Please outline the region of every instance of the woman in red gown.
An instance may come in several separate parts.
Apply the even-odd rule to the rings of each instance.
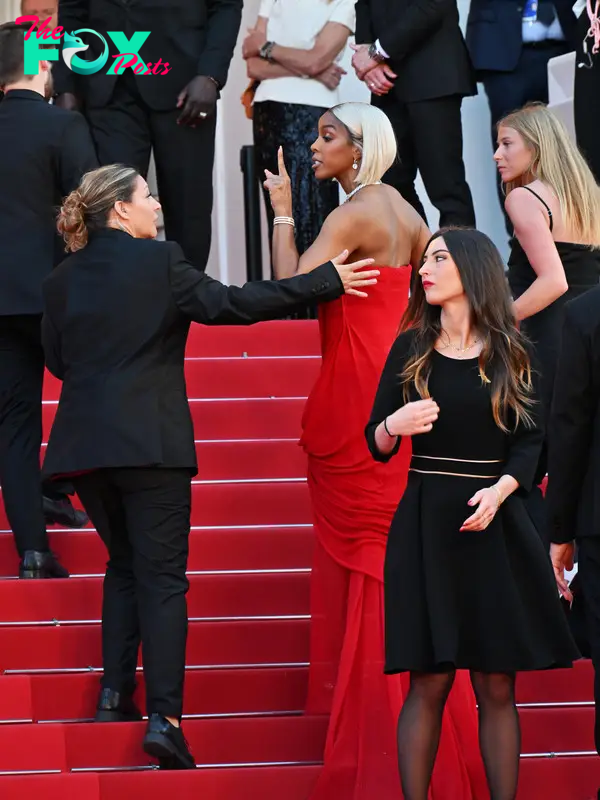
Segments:
[[[381,178],[397,156],[392,126],[383,112],[367,104],[349,103],[333,108],[320,119],[318,138],[313,145],[313,168],[318,179],[337,179],[347,195],[346,202],[329,215],[315,243],[299,258],[295,245],[290,186],[281,150],[279,156],[279,176],[268,172],[265,187],[269,190],[275,216],[272,258],[277,279],[312,269],[346,249],[355,258],[374,258],[380,273],[377,284],[368,288],[368,296],[348,296],[319,311],[323,361],[322,370],[304,410],[302,445],[308,456],[308,476],[316,537],[311,594],[311,656],[307,713],[330,715],[323,769],[310,800],[396,800],[401,797],[396,751],[396,723],[407,687],[402,676],[386,677],[383,672],[383,566],[388,530],[406,482],[410,451],[382,470],[371,458],[363,436],[381,373],[408,301],[411,265],[419,262],[430,233],[418,214],[392,187],[381,184]],[[457,677],[444,719],[439,754],[429,800],[481,800],[486,797],[485,780],[478,751],[476,706],[467,675]]]

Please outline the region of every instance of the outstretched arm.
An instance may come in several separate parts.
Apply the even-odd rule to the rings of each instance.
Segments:
[[[335,299],[344,293],[362,295],[361,288],[376,283],[377,271],[360,272],[361,268],[370,264],[370,259],[345,265],[343,256],[333,262],[325,263],[308,275],[300,275],[281,281],[258,281],[248,283],[242,287],[227,286],[211,278],[187,262],[179,245],[169,241],[169,279],[173,300],[181,312],[191,320],[205,324],[243,325],[276,318],[305,306],[309,302],[325,302]]]

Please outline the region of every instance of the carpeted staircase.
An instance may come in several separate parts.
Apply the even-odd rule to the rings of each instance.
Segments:
[[[154,770],[140,748],[145,724],[92,725],[101,662],[100,613],[105,550],[93,530],[51,532],[51,543],[74,577],[65,581],[16,581],[16,557],[4,512],[0,507],[0,723],[0,800],[145,800],[168,795],[177,800],[308,800],[321,762],[327,719],[302,716],[307,681],[311,520],[303,454],[296,444],[303,404],[319,368],[319,340],[316,322],[274,322],[248,328],[192,329],[187,373],[201,470],[194,484],[190,558],[189,629],[184,730],[200,768],[194,772],[165,773]],[[589,800],[600,785],[600,760],[593,755],[592,669],[585,661],[574,670],[522,676],[517,685],[523,725],[523,757],[519,800]],[[50,377],[46,384],[44,413],[46,437],[55,412],[60,386]],[[143,681],[140,673],[140,700],[143,704]]]

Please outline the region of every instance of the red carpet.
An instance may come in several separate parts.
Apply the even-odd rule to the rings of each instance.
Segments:
[[[51,531],[51,543],[75,577],[67,581],[20,582],[0,579],[0,706],[0,800],[139,800],[169,795],[180,800],[308,800],[322,759],[326,719],[301,717],[307,684],[309,587],[312,541],[304,457],[296,444],[304,402],[318,369],[319,336],[315,322],[284,322],[232,329],[194,327],[190,340],[187,372],[201,469],[193,489],[193,528],[190,541],[190,628],[187,663],[185,732],[200,768],[192,773],[158,773],[140,750],[144,724],[100,726],[85,722],[93,716],[100,663],[100,602],[105,550],[93,531]],[[600,762],[593,751],[593,679],[590,664],[582,661],[575,670],[519,676],[517,691],[522,710],[523,754],[519,800],[591,800],[600,784]],[[18,564],[4,513],[0,512],[0,578],[15,577]],[[45,392],[44,425],[47,438],[61,387],[49,379]],[[143,679],[140,672],[139,701],[144,701]]]

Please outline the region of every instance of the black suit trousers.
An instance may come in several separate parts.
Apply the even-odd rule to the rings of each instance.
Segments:
[[[471,193],[466,180],[463,158],[463,147],[461,109],[462,98],[457,95],[406,103],[400,100],[391,92],[383,97],[372,95],[372,103],[383,110],[391,121],[398,143],[398,159],[384,177],[384,182],[395,187],[426,221],[425,213],[414,184],[419,171],[430,201],[440,212],[440,227],[454,225],[475,227],[475,215]]]
[[[186,646],[188,621],[186,595],[189,585],[186,575],[191,511],[191,471],[182,469],[144,468],[100,469],[74,478],[75,487],[86,510],[107,548],[109,556],[104,583],[102,619],[103,664],[104,668],[103,686],[125,694],[133,694],[140,639],[142,648],[148,715],[156,713],[166,717],[180,718],[182,713]]]
[[[154,150],[159,197],[163,211],[166,238],[178,242],[183,248],[186,258],[199,269],[204,270],[209,257],[211,242],[211,217],[213,202],[213,172],[216,120],[214,116],[201,120],[195,128],[176,124],[181,111],[175,108],[171,111],[153,111],[143,100],[132,76],[126,73],[118,80],[110,101],[103,108],[88,108],[86,113],[100,164],[122,163],[135,167],[145,178],[148,173],[151,151]]]
[[[13,316],[0,316],[0,482],[5,508],[19,554],[27,550],[45,551],[49,549],[43,510],[40,459],[42,439],[42,393],[44,373],[44,354],[41,342],[41,315],[17,315]],[[60,500],[73,488],[64,482],[46,482],[43,493]]]

